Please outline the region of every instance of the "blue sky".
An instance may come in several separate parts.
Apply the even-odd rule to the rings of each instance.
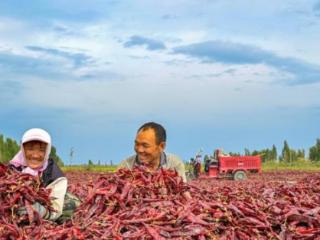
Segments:
[[[0,133],[19,140],[26,129],[41,126],[49,131],[60,155],[68,165],[70,149],[74,149],[73,163],[85,163],[90,159],[95,162],[109,163],[111,159],[115,164],[133,153],[133,143],[137,128],[145,122],[155,121],[164,125],[168,133],[167,151],[175,153],[187,160],[201,148],[209,155],[218,146],[226,151],[243,152],[244,147],[251,150],[269,148],[275,143],[280,153],[285,139],[291,148],[310,148],[319,137],[320,123],[320,0],[240,1],[206,0],[146,1],[93,1],[30,1],[0,1]]]

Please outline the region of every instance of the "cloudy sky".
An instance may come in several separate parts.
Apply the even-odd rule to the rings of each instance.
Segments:
[[[115,163],[133,153],[133,143],[137,128],[146,121],[154,121],[164,124],[168,134],[167,151],[175,153],[187,160],[201,148],[208,154],[218,147],[226,151],[243,152],[244,147],[251,150],[269,148],[275,143],[280,153],[284,140],[288,141],[290,147],[308,149],[320,135],[320,0],[259,0],[255,1],[195,0],[164,0],[160,1],[140,0],[131,1],[105,0],[75,1],[5,0],[0,2],[0,133],[19,141],[24,131],[33,127],[41,127],[49,131],[60,155],[68,165],[70,149],[74,149],[73,163],[83,163],[89,161],[109,163],[111,159]]]

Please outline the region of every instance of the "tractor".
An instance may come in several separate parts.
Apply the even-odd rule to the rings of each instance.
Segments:
[[[243,180],[247,178],[247,173],[261,173],[261,156],[231,156],[223,154],[222,150],[218,149],[214,151],[214,156],[209,159],[205,164],[205,173],[200,175],[200,178],[231,178],[235,180]]]

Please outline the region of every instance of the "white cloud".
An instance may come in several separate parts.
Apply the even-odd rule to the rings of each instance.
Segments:
[[[77,130],[81,129],[87,120],[96,117],[95,122],[90,125],[98,134],[101,129],[96,123],[109,125],[110,118],[117,119],[113,122],[111,132],[115,132],[119,126],[118,120],[126,122],[131,126],[142,119],[158,119],[165,120],[180,132],[194,126],[202,127],[203,139],[209,139],[206,126],[219,126],[221,136],[225,136],[226,142],[233,136],[225,133],[227,127],[238,126],[238,119],[243,120],[243,125],[248,125],[244,131],[250,131],[258,120],[259,129],[268,124],[270,130],[275,126],[268,122],[264,121],[266,116],[278,115],[280,108],[290,108],[289,118],[284,114],[279,121],[283,123],[289,121],[303,109],[319,106],[319,83],[291,86],[283,85],[281,81],[300,71],[302,77],[307,77],[313,68],[320,64],[319,25],[319,18],[312,14],[313,1],[256,1],[248,3],[241,1],[206,0],[144,1],[119,1],[111,6],[103,1],[84,3],[77,1],[68,2],[66,6],[58,2],[46,4],[29,9],[24,15],[12,7],[5,16],[0,16],[0,58],[0,73],[1,103],[13,112],[24,107],[30,111],[25,126],[31,123],[46,109],[52,114],[47,119],[64,112],[75,114],[75,118],[68,121],[67,124],[75,124]],[[255,46],[283,59],[290,57],[292,69],[297,72],[290,73],[277,67],[277,63],[267,67],[263,58],[254,65],[245,64],[237,65],[232,62],[213,61],[209,63],[196,58],[172,54],[172,48],[207,41],[218,41]],[[164,43],[167,48],[160,51],[148,51],[143,45],[125,49],[123,45],[134,35]],[[75,54],[82,54],[93,60],[75,69],[72,60]],[[186,140],[176,137],[180,143],[190,147],[190,135]],[[59,130],[65,122],[62,116],[56,123]],[[297,128],[305,128],[308,122],[301,122],[296,125]],[[25,46],[33,46],[44,51],[32,51]],[[292,63],[293,59],[300,59],[300,65]],[[308,119],[307,110],[301,119]],[[310,63],[309,67],[295,68]],[[32,109],[41,109],[35,115]],[[55,119],[46,123],[51,126]],[[186,122],[186,129],[180,128]],[[311,118],[316,123],[317,117]]]
[[[217,114],[223,116],[228,115],[232,112],[237,114],[265,109],[271,109],[280,107],[306,107],[320,104],[317,88],[318,84],[302,86],[287,86],[279,84],[270,84],[276,76],[281,76],[281,74],[262,65],[241,67],[234,66],[232,71],[227,71],[231,68],[221,65],[206,65],[193,63],[180,66],[176,68],[162,68],[154,69],[152,65],[142,76],[127,77],[125,81],[98,81],[93,79],[89,81],[71,81],[63,82],[36,80],[23,81],[23,91],[18,97],[22,103],[37,107],[52,109],[68,109],[89,114],[111,114],[123,116],[135,116],[153,114],[160,116],[164,114],[177,118],[186,117],[190,120],[195,119],[197,115],[213,116]],[[222,72],[221,76],[214,75]],[[199,76],[193,76],[200,72]],[[160,73],[155,75],[154,71]],[[256,75],[257,71],[260,75]]]

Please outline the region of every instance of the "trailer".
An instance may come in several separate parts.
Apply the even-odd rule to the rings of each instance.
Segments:
[[[261,156],[229,156],[223,155],[221,150],[216,150],[213,158],[207,164],[205,168],[206,169],[205,174],[202,174],[201,177],[208,178],[231,178],[235,180],[243,180],[247,178],[247,173],[261,173]]]

